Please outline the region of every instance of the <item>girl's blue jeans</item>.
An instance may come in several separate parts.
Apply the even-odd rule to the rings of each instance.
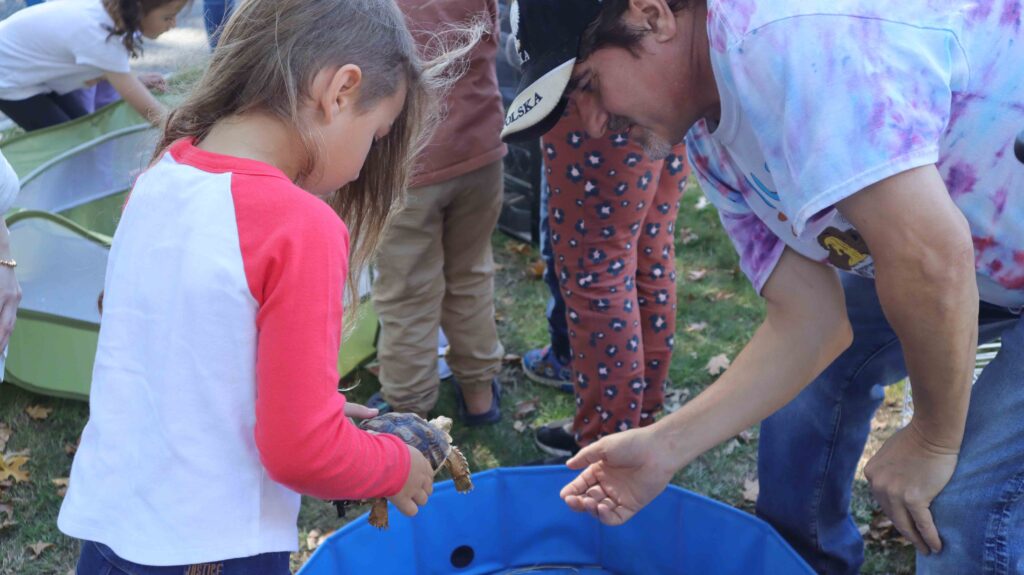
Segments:
[[[290,554],[286,552],[267,553],[255,556],[194,565],[164,566],[159,567],[140,565],[120,558],[108,547],[99,543],[88,541],[82,541],[82,548],[76,570],[76,575],[249,575],[257,574],[264,575],[290,575]]]
[[[872,417],[884,398],[884,386],[900,381],[907,375],[900,342],[884,317],[872,280],[842,274],[848,312],[854,331],[854,343],[820,376],[788,405],[762,423],[759,447],[760,496],[757,503],[757,514],[772,523],[818,573],[855,575],[863,562],[863,540],[849,510],[855,471],[869,434]],[[930,507],[944,546],[942,553],[917,557],[917,574],[942,575],[958,573],[1024,574],[1024,320],[1014,311],[981,303],[979,318],[979,339],[983,342],[1002,337],[1001,352],[984,370],[973,389],[961,454],[953,478]]]

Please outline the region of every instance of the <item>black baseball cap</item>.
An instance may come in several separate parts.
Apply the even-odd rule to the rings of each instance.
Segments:
[[[501,136],[505,141],[518,141],[538,138],[555,126],[568,103],[564,93],[571,79],[583,33],[597,17],[603,6],[602,0],[513,0],[509,14],[512,33],[522,64],[522,76],[516,95],[507,111]]]

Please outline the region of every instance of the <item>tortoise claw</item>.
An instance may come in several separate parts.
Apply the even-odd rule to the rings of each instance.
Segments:
[[[387,502],[384,498],[373,499],[370,514],[368,520],[369,524],[382,530],[386,530],[389,526]]]
[[[467,460],[458,448],[453,446],[450,454],[445,463],[451,475],[458,492],[465,493],[472,490],[473,486]]]

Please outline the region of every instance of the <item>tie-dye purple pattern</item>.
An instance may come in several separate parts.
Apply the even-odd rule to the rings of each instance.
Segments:
[[[742,268],[759,290],[764,285],[785,245],[824,262],[817,235],[842,217],[832,208],[837,202],[880,180],[910,168],[936,163],[952,198],[969,221],[974,237],[978,274],[1024,302],[1024,166],[1015,161],[1012,150],[1014,135],[1024,128],[1024,39],[1021,35],[1022,0],[907,0],[897,3],[872,0],[708,0],[708,26],[714,69],[722,99],[723,119],[713,134],[702,121],[686,137],[691,163],[740,254]],[[759,195],[752,176],[778,194],[770,197]],[[857,272],[871,275],[870,261]]]

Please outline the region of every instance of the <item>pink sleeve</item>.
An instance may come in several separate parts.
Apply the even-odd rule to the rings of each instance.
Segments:
[[[395,436],[370,434],[356,427],[344,414],[345,397],[337,391],[337,361],[342,325],[343,284],[348,264],[348,233],[344,224],[325,203],[307,193],[272,179],[233,174],[232,187],[245,271],[251,292],[258,303],[257,389],[255,439],[261,460],[272,479],[298,492],[326,499],[352,499],[395,495],[402,489],[409,470],[409,449]]]

